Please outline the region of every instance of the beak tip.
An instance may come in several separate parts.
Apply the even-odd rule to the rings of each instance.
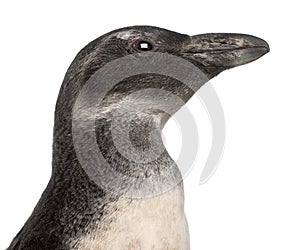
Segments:
[[[268,46],[265,47],[266,51],[266,53],[270,52],[270,48],[268,43],[265,44]]]
[[[252,43],[252,46],[255,47],[262,48],[265,52],[264,54],[268,53],[270,51],[270,47],[268,43],[264,40],[260,38],[253,36],[245,35],[249,37],[247,40],[251,43]]]

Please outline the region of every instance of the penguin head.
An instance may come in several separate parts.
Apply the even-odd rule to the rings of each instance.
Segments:
[[[151,55],[171,55],[186,61],[194,65],[206,76],[199,84],[196,89],[191,90],[188,86],[173,78],[165,75],[146,72],[143,74],[134,75],[122,80],[107,93],[105,106],[113,106],[112,102],[123,100],[129,94],[142,89],[164,89],[176,95],[185,102],[207,81],[227,69],[251,62],[266,54],[269,50],[268,44],[263,40],[254,36],[239,34],[225,34],[221,33],[196,35],[192,36],[178,33],[157,27],[145,26],[133,26],[115,30],[104,35],[92,42],[81,51],[73,63],[74,65],[70,67],[73,71],[80,72],[82,85],[99,69],[107,64],[124,57],[129,56],[136,59],[144,54]],[[152,98],[153,103],[157,102],[157,93],[155,90],[152,96],[148,92],[142,97],[149,102]],[[174,112],[183,105],[171,103],[169,105],[177,106]],[[159,67],[165,68],[170,67],[170,65],[163,64]],[[161,99],[168,98],[162,96]],[[118,72],[117,67],[114,71]]]
[[[151,108],[152,104],[157,103],[157,99],[163,100],[167,100],[170,93],[179,97],[183,102],[174,103],[166,101],[163,105],[175,107],[171,114],[175,112],[206,82],[224,70],[248,63],[257,59],[265,54],[269,51],[269,45],[263,40],[254,36],[239,34],[227,34],[222,33],[197,35],[191,36],[156,27],[148,26],[132,26],[112,31],[102,36],[88,44],[77,56],[71,65],[66,75],[59,99],[61,106],[67,99],[69,108],[72,108],[81,89],[97,71],[108,64],[125,57],[129,56],[132,60],[137,59],[144,55],[170,55],[188,62],[200,70],[205,77],[199,83],[196,87],[192,89],[181,81],[173,77],[155,72],[151,73],[147,72],[125,77],[107,91],[106,95],[102,103],[102,111],[107,114],[129,95],[140,90],[147,89],[161,89],[165,90],[166,96],[160,92],[161,96],[158,97],[157,91],[149,92],[144,92],[137,97],[149,103],[148,115],[151,109],[155,114],[159,113],[156,108]],[[179,64],[174,66],[164,63],[157,68],[168,68],[173,67],[173,71],[177,71],[181,67]],[[136,97],[131,96],[131,103],[137,103]],[[116,74],[119,73],[119,67],[114,68]],[[148,61],[153,59],[148,57]],[[132,68],[136,67],[132,64]]]

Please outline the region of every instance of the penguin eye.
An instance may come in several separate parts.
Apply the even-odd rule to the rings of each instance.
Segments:
[[[134,49],[140,51],[153,51],[155,48],[154,44],[151,42],[144,40],[138,40],[133,43],[133,45]]]

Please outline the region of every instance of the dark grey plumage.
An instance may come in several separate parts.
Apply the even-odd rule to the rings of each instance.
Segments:
[[[116,30],[104,35],[87,45],[76,57],[67,71],[64,81],[60,90],[56,106],[53,143],[53,165],[51,178],[32,214],[10,245],[8,250],[32,250],[71,249],[68,239],[79,237],[88,233],[109,213],[106,208],[110,204],[118,200],[119,196],[103,189],[91,181],[81,166],[77,158],[72,139],[72,110],[79,92],[90,77],[99,69],[109,62],[130,54],[143,53],[134,47],[133,43],[136,38],[153,41],[157,51],[178,56],[189,61],[201,69],[206,75],[209,80],[224,70],[253,61],[269,51],[268,45],[260,39],[250,36],[235,34],[209,34],[194,36],[184,35],[159,28],[144,26],[136,26]],[[163,169],[175,164],[166,151],[154,162],[142,164],[133,164],[123,157],[114,146],[110,132],[110,126],[112,111],[107,111],[104,117],[96,121],[96,131],[99,148],[109,163],[119,171],[131,176],[142,178],[157,174]],[[173,78],[156,74],[144,74],[125,79],[108,92],[99,109],[109,107],[123,99],[128,95],[140,89],[144,89],[149,87],[167,90],[186,101],[193,95],[194,91]],[[147,147],[149,132],[157,128],[152,116],[158,111],[154,111],[144,118],[138,117],[134,120],[131,135],[132,143],[142,150]],[[129,39],[122,39],[118,34],[130,31],[131,35]],[[169,119],[166,114],[164,123]]]

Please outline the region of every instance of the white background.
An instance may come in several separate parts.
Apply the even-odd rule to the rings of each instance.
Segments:
[[[30,214],[48,181],[51,169],[51,150],[54,106],[65,71],[78,51],[91,40],[114,29],[131,25],[154,25],[190,35],[211,32],[223,32],[246,33],[258,36],[269,42],[272,51],[256,62],[224,72],[211,81],[222,103],[226,120],[226,146],[217,172],[206,184],[199,186],[198,182],[211,145],[211,128],[206,112],[199,100],[193,98],[188,104],[198,125],[200,138],[199,156],[193,170],[185,181],[186,211],[190,227],[191,249],[224,250],[300,249],[300,200],[300,162],[299,158],[300,126],[299,109],[300,105],[299,58],[299,10],[295,1],[270,1],[254,0],[245,2],[232,0],[224,1],[139,1],[63,1],[2,1],[0,5],[0,22],[1,28],[0,51],[1,80],[0,103],[1,112],[0,135],[1,163],[0,174],[0,249],[6,248]],[[180,134],[172,122],[165,129],[168,148],[174,156],[179,149]]]

